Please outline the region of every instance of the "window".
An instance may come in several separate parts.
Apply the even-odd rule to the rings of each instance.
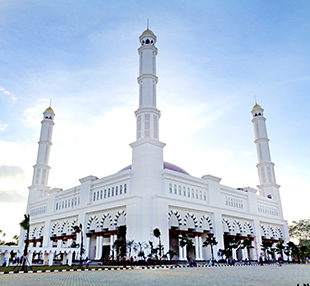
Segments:
[[[64,201],[62,201],[62,210],[64,207]]]
[[[74,203],[74,199],[72,197],[71,203],[71,207],[73,207]]]
[[[192,198],[194,198],[194,189],[192,189]]]
[[[103,197],[103,190],[101,190],[100,193],[100,199],[104,198]]]
[[[104,191],[104,198],[106,198],[107,192],[106,188]]]
[[[171,185],[170,183],[169,188],[170,193],[172,193],[172,183]]]
[[[67,200],[65,200],[65,208],[67,208]]]
[[[183,187],[183,196],[186,196],[186,189],[187,188]]]
[[[99,200],[99,191],[97,191],[97,200]]]
[[[174,185],[174,193],[177,194],[177,187],[178,186]]]
[[[80,203],[80,197],[78,197],[78,206]]]
[[[94,193],[93,200],[94,202],[96,199],[96,193]]]
[[[77,198],[75,196],[75,207],[77,204]]]
[[[120,194],[122,194],[122,185],[120,185]]]
[[[202,200],[202,191],[200,190],[199,194],[200,192],[200,200]]]
[[[198,190],[196,190],[196,199],[198,199]]]
[[[112,187],[112,196],[114,196],[114,187]]]
[[[56,210],[58,210],[58,203],[56,203]]]
[[[116,186],[115,190],[115,194],[117,197],[118,193],[118,186]]]
[[[108,188],[108,197],[110,197],[110,188]]]
[[[188,188],[188,197],[190,197],[190,188]]]
[[[181,195],[182,194],[181,187],[180,185],[179,187],[179,195]]]
[[[127,185],[125,183],[124,188],[124,193],[126,193],[127,189]]]

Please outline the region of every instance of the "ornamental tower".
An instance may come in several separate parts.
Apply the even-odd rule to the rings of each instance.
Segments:
[[[52,137],[54,122],[54,117],[55,115],[53,110],[50,106],[43,112],[43,119],[41,122],[41,130],[40,139],[38,143],[39,144],[36,164],[32,167],[34,168],[32,184],[29,188],[30,190],[35,189],[40,190],[40,197],[44,196],[45,191],[46,191],[50,188],[47,186],[50,167],[48,164],[49,163],[50,149],[52,144],[51,139],[52,141]]]
[[[143,138],[148,137],[158,140],[159,138],[158,121],[160,117],[160,111],[156,107],[156,87],[158,80],[156,73],[156,63],[157,49],[155,45],[157,38],[152,31],[147,28],[142,34],[139,38],[141,46],[138,50],[139,56],[139,75],[138,79],[139,89],[139,107],[135,114],[137,119],[136,138],[138,140]]]
[[[269,140],[267,135],[266,122],[265,124],[266,119],[263,114],[264,109],[256,103],[251,112],[253,116],[252,123],[253,123],[255,139],[258,161],[257,165],[260,185],[258,185],[260,195],[272,199],[276,199],[280,201],[279,188],[280,186],[276,184],[276,181],[274,169],[274,164],[271,160],[269,144]]]

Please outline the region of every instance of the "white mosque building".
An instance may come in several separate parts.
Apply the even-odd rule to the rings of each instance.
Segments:
[[[215,260],[221,258],[219,250],[225,248],[225,239],[232,236],[241,239],[250,238],[254,247],[251,251],[251,259],[257,260],[262,252],[261,245],[264,240],[277,241],[282,238],[287,243],[289,239],[287,223],[283,217],[279,188],[275,178],[274,165],[271,160],[269,145],[263,108],[256,103],[252,110],[255,141],[258,160],[257,166],[260,184],[256,188],[232,188],[220,184],[221,178],[210,175],[206,175],[199,178],[192,176],[178,166],[163,161],[163,150],[166,144],[159,140],[159,126],[160,112],[157,108],[156,101],[157,93],[156,58],[158,50],[155,45],[157,38],[151,30],[146,29],[139,38],[141,46],[138,50],[139,56],[139,108],[135,111],[136,121],[136,141],[130,144],[132,151],[132,164],[109,176],[100,178],[92,175],[79,179],[80,184],[69,189],[48,187],[48,178],[50,169],[49,162],[55,113],[51,107],[44,110],[37,159],[34,169],[32,184],[29,188],[29,195],[26,213],[30,214],[30,242],[28,258],[32,262],[33,255],[38,253],[45,264],[51,265],[55,256],[62,252],[64,261],[70,265],[74,255],[78,257],[79,248],[70,248],[73,241],[80,242],[82,238],[74,233],[73,226],[83,224],[84,256],[94,260],[99,260],[113,254],[113,245],[117,237],[117,228],[126,224],[127,232],[126,239],[141,242],[153,241],[157,245],[158,241],[153,235],[153,229],[158,228],[161,232],[161,240],[166,252],[171,249],[177,252],[176,260],[186,260],[188,250],[179,246],[178,240],[179,234],[186,233],[195,245],[190,255],[199,262],[211,259],[210,247],[201,247],[206,236],[214,236],[218,242],[214,249]],[[240,260],[248,259],[248,252],[243,249],[233,250],[233,258]],[[24,241],[21,240],[19,247],[21,254]],[[1,251],[4,256],[7,252]]]

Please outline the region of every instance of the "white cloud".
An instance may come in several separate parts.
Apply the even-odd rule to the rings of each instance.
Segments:
[[[245,156],[249,156],[253,155],[253,153],[248,151],[246,152],[244,152],[243,155]]]
[[[40,121],[42,120],[43,116],[42,114],[44,110],[48,107],[49,103],[48,104],[49,100],[45,99],[39,99],[38,102],[42,102],[44,103],[39,103],[37,106],[29,108],[26,109],[23,115],[24,118],[22,120],[25,126],[32,127],[36,127],[40,125]]]
[[[16,97],[10,92],[4,88],[5,87],[0,86],[0,93],[4,94],[5,96],[9,96],[11,99],[14,104],[17,100],[17,97]]]
[[[0,132],[4,131],[9,125],[4,123],[1,121],[0,122]]]

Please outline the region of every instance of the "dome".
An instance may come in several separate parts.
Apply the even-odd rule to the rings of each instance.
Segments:
[[[147,34],[151,34],[154,35],[154,33],[150,30],[149,29],[145,30],[142,34],[143,35]]]
[[[49,112],[54,113],[53,109],[50,107],[48,107],[45,111],[45,112]]]
[[[190,174],[186,172],[186,171],[179,167],[173,164],[166,162],[164,162],[164,167],[163,165],[164,169],[165,169],[177,172],[188,175]],[[128,170],[132,169],[132,165],[129,165],[119,171],[120,172],[127,170]]]
[[[262,109],[262,107],[256,103],[254,107],[253,106],[253,110],[258,109]]]

